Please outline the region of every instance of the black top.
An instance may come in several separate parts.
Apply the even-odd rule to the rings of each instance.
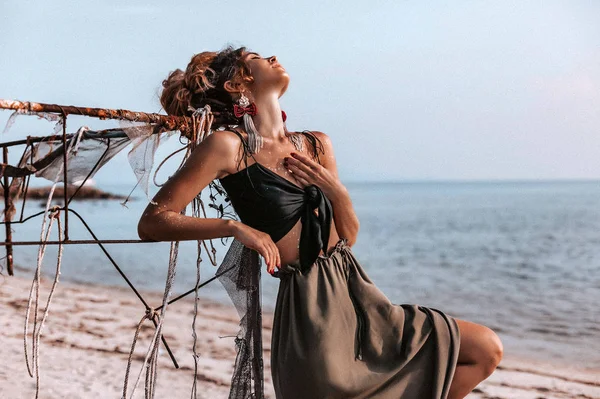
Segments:
[[[283,177],[257,162],[249,151],[247,144],[239,132],[234,131],[242,141],[246,163],[246,167],[219,180],[228,195],[234,209],[243,223],[268,234],[275,243],[285,236],[300,218],[302,225],[299,250],[300,254],[300,268],[305,271],[317,259],[321,249],[326,253],[329,239],[332,217],[332,207],[329,200],[318,186],[312,185],[303,188]],[[246,155],[252,156],[254,163],[247,165]],[[314,135],[310,142],[315,145]],[[318,208],[318,217],[313,211]],[[313,135],[309,131],[302,133]]]

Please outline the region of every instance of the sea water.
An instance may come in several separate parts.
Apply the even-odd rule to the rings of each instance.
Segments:
[[[455,317],[486,325],[496,331],[502,340],[507,355],[593,368],[600,366],[600,181],[546,181],[542,182],[452,182],[352,183],[347,184],[360,225],[358,239],[352,250],[374,283],[395,303],[414,303],[439,309]],[[70,204],[85,220],[99,239],[137,239],[137,222],[148,201],[143,194],[138,194],[123,207],[118,200],[75,201]],[[108,244],[104,247],[137,288],[164,290],[170,243]],[[69,245],[64,250],[61,280],[107,285],[125,285],[124,280],[97,245]],[[173,296],[192,288],[196,280],[196,242],[187,241],[180,244]],[[21,246],[14,249],[14,260],[18,275],[31,277],[36,264],[37,246]],[[38,217],[13,226],[13,241],[39,240],[42,219]],[[275,302],[278,280],[263,272],[263,308],[272,310]],[[69,239],[92,239],[90,235],[77,218],[69,214]],[[224,290],[216,280],[200,290],[202,296],[228,303]],[[53,274],[56,264],[57,246],[49,246],[42,267],[45,274]],[[201,265],[202,282],[208,280],[216,271],[203,250],[204,256]],[[112,184],[99,187],[113,193],[128,194],[133,185]],[[24,216],[43,210],[42,202],[28,200]],[[213,240],[219,262],[226,251],[228,242]],[[50,238],[57,239],[54,230]]]

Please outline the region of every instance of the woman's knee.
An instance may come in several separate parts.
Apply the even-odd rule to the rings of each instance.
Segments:
[[[487,327],[483,326],[484,328],[484,338],[486,342],[486,348],[485,352],[482,356],[481,363],[484,371],[487,375],[491,375],[495,370],[501,361],[503,357],[503,345],[499,337],[494,331]]]
[[[459,355],[459,362],[467,364],[478,364],[483,373],[486,377],[492,374],[500,362],[503,356],[503,346],[501,341],[497,334],[492,330],[485,326],[463,320],[456,319],[461,333],[461,347]]]

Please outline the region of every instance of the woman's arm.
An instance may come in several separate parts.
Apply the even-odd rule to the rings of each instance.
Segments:
[[[333,146],[330,139],[324,132],[312,131],[322,144],[324,151],[324,155],[320,157],[321,165],[302,154],[292,153],[292,158],[287,158],[287,163],[290,170],[298,180],[304,184],[316,184],[331,201],[333,208],[333,213],[334,223],[339,236],[346,239],[349,246],[351,246],[355,243],[359,228],[359,222],[354,210],[349,194],[346,188],[339,180]]]
[[[196,147],[182,168],[169,178],[143,212],[138,224],[138,234],[142,239],[160,241],[198,240],[232,236],[234,232],[235,221],[214,218],[197,218],[180,214],[184,207],[188,204],[213,180],[223,176],[228,167],[228,162],[233,162],[232,143],[227,135],[216,131]]]
[[[278,248],[268,234],[252,228],[238,221],[215,218],[200,218],[184,215],[180,213],[212,180],[220,178],[228,174],[228,170],[235,170],[240,148],[240,140],[234,133],[227,131],[216,131],[197,146],[181,168],[164,184],[143,213],[138,224],[138,234],[143,240],[166,241],[200,240],[232,236],[248,247],[257,251],[265,260],[270,273],[281,264]]]

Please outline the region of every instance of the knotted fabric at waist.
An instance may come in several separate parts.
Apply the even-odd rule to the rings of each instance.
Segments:
[[[319,255],[322,249],[326,253],[331,229],[332,217],[332,204],[317,185],[309,185],[304,188],[305,203],[303,213],[301,216],[302,227],[300,239],[300,252],[299,259],[301,268],[304,270],[312,265]],[[318,210],[318,215],[313,211]]]

